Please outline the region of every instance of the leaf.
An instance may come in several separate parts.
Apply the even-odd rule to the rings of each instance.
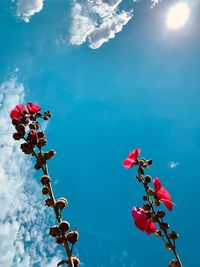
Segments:
[[[57,267],[63,265],[63,264],[67,264],[67,261],[65,260],[60,261],[57,265]]]

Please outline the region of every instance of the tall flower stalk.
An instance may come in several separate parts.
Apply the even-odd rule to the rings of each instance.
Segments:
[[[137,173],[136,178],[143,186],[145,194],[142,199],[144,203],[143,203],[142,207],[135,207],[131,210],[135,225],[142,231],[144,231],[149,235],[153,233],[158,237],[162,239],[167,249],[173,252],[175,258],[169,262],[169,267],[183,267],[183,266],[177,252],[176,247],[176,241],[179,237],[178,233],[173,230],[169,231],[170,226],[165,220],[165,212],[158,207],[163,203],[170,212],[173,206],[172,199],[169,193],[166,188],[162,186],[160,179],[157,177],[153,179],[148,175],[145,174],[145,170],[149,168],[152,164],[153,160],[147,160],[143,158],[139,160],[139,156],[141,151],[137,148],[129,153],[127,157],[123,162],[123,166],[126,168],[132,168],[133,166],[137,166]],[[153,183],[153,187],[151,187],[151,183]]]
[[[27,103],[26,107],[21,104],[16,105],[11,111],[10,114],[11,119],[16,131],[13,135],[14,140],[22,140],[20,147],[23,153],[35,157],[35,170],[42,170],[43,174],[41,178],[42,190],[42,194],[46,196],[45,205],[53,209],[57,221],[57,225],[50,227],[49,234],[55,238],[55,242],[63,246],[65,250],[66,254],[66,258],[58,263],[57,266],[66,265],[70,267],[77,267],[80,262],[77,256],[73,255],[73,251],[74,245],[77,241],[79,236],[77,229],[71,231],[69,222],[63,221],[62,214],[63,209],[67,207],[68,203],[67,199],[62,197],[57,199],[55,198],[50,177],[49,175],[47,162],[55,155],[55,150],[44,151],[44,148],[47,142],[45,133],[41,130],[40,125],[40,120],[48,120],[51,116],[50,110],[41,114],[41,109],[39,105],[32,103]]]

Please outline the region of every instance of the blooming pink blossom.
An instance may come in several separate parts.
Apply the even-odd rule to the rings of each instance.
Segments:
[[[23,116],[23,111],[25,111],[25,107],[21,104],[19,104],[15,106],[10,112],[10,118],[13,119],[20,120]]]
[[[27,104],[27,108],[28,110],[31,114],[36,113],[41,110],[41,107],[37,104],[35,104],[30,102],[28,103]]]
[[[149,236],[152,232],[153,234],[156,230],[156,226],[155,223],[154,223],[147,217],[147,213],[149,213],[142,208],[136,207],[135,206],[132,210],[132,217],[134,218],[134,222],[137,228],[138,227],[141,231],[145,231]]]
[[[127,158],[123,161],[123,166],[126,168],[130,168],[137,164],[137,160],[139,156],[141,151],[140,150],[139,148],[138,148],[134,150],[129,153]]]
[[[155,189],[156,196],[163,202],[167,209],[171,211],[172,209],[172,199],[169,193],[162,185],[159,178],[157,177],[153,179],[153,182]]]

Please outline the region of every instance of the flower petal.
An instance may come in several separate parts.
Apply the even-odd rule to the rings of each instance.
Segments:
[[[25,107],[21,104],[19,104],[15,106],[10,112],[10,118],[13,119],[19,120],[20,119],[23,117],[23,112],[25,109]]]
[[[130,152],[129,151],[128,158],[129,158],[133,160],[137,160],[140,154],[141,150],[138,148],[134,150]]]
[[[167,209],[171,211],[172,209],[172,199],[169,193],[166,189],[167,188],[163,187],[161,183],[159,178],[157,177],[153,179],[153,183],[155,188],[157,197],[163,202]]]
[[[41,110],[41,107],[37,104],[35,104],[30,102],[28,103],[27,104],[27,108],[28,110],[31,114],[36,113]]]
[[[157,195],[167,208],[167,209],[171,211],[172,209],[172,199],[168,191],[163,187],[161,187],[161,188],[157,193]]]
[[[157,177],[156,176],[153,180],[153,183],[156,191],[160,190],[161,186],[161,183],[159,178]]]
[[[137,163],[136,162],[128,158],[123,161],[123,166],[126,168],[130,168],[135,164],[133,163]]]
[[[134,222],[137,228],[138,228],[142,231],[146,231],[146,232],[148,235],[155,232],[156,231],[156,227],[155,223],[154,223],[148,218],[147,217],[147,212],[143,209],[138,207],[134,207],[132,210],[132,217],[134,218]]]

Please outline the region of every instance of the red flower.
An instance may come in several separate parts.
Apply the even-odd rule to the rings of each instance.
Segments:
[[[37,144],[38,143],[38,139],[39,139],[37,134],[34,130],[30,130],[29,134],[28,135],[28,140],[30,140],[33,144]]]
[[[134,166],[135,165],[136,165],[138,157],[139,157],[140,153],[141,152],[139,148],[138,148],[134,150],[129,153],[127,158],[123,161],[123,166],[126,168],[130,168]]]
[[[23,111],[25,111],[25,107],[21,104],[19,104],[14,107],[16,108],[13,108],[10,112],[10,117],[13,121],[13,119],[20,120],[23,116]]]
[[[162,185],[159,178],[157,177],[153,179],[153,183],[155,188],[156,196],[163,202],[167,209],[171,211],[172,209],[172,199],[169,193]]]
[[[132,217],[134,218],[134,222],[137,228],[138,228],[142,231],[146,231],[146,232],[149,236],[150,234],[155,232],[156,231],[156,227],[155,223],[154,223],[147,217],[147,213],[149,213],[142,208],[136,207],[135,206],[132,210]]]
[[[41,110],[41,107],[37,104],[35,104],[30,102],[28,103],[27,104],[27,108],[28,110],[31,114],[36,113]]]

